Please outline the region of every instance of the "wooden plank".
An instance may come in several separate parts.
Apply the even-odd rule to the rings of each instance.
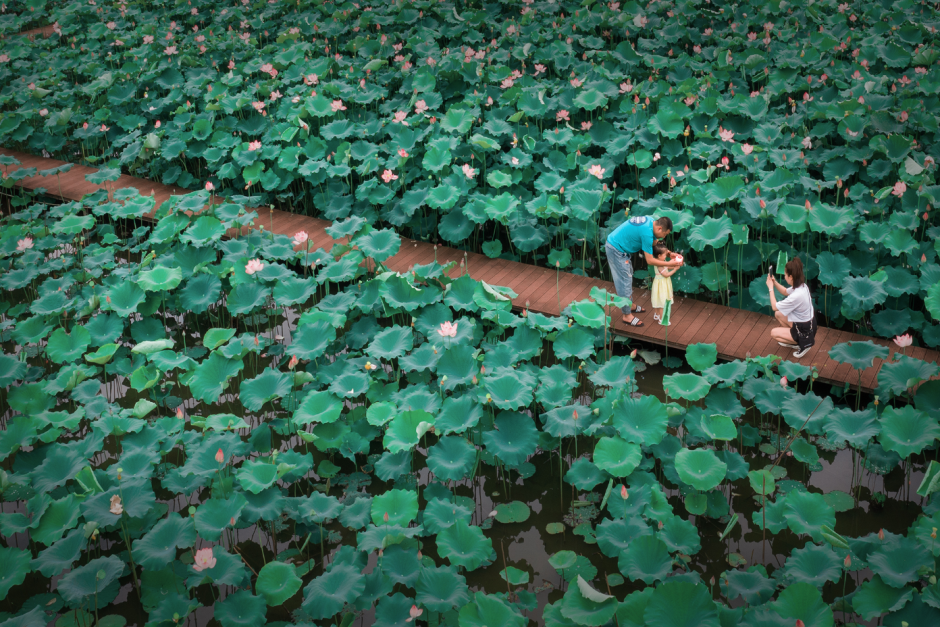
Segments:
[[[506,285],[518,294],[513,306],[519,311],[529,303],[529,309],[556,316],[571,302],[588,298],[592,287],[597,286],[614,294],[613,283],[560,272],[556,294],[556,273],[551,269],[499,259],[493,260],[478,254],[404,238],[400,252],[387,262],[387,266],[401,273],[418,264],[457,262],[450,275],[457,277],[464,273],[459,266],[460,261],[467,259],[466,270],[475,278],[496,285]],[[777,324],[770,316],[681,297],[675,301],[669,344],[678,347],[696,343],[715,343],[722,357],[741,359],[749,353],[753,356],[775,354],[793,362],[792,349],[778,346],[768,333]],[[827,351],[838,342],[871,340],[849,332],[819,327],[816,345],[798,362],[818,368],[821,379],[839,384],[858,382],[855,371],[849,366],[830,359]],[[297,231],[304,230],[309,234],[308,245],[314,250],[322,248],[328,251],[336,242],[324,231],[331,223],[317,218],[276,210],[272,213],[261,207],[258,222],[276,233],[292,237]],[[45,188],[48,194],[67,200],[79,200],[85,195],[104,188],[87,181],[85,177],[97,169],[76,165],[68,172],[56,177],[32,176],[17,183],[27,189]],[[156,209],[173,197],[184,194],[190,190],[125,175],[108,185],[109,191],[130,187],[153,195]],[[652,321],[652,315],[642,314],[644,327],[629,327],[621,322],[619,311],[612,312],[612,329],[615,333],[659,344],[666,340],[666,328]],[[16,157],[23,165],[4,168],[8,174],[20,167],[34,167],[40,171],[63,165],[61,161],[0,149],[0,153]],[[905,352],[913,358],[936,362],[940,358],[940,352],[922,347],[912,347]],[[876,365],[863,371],[863,388],[870,390],[875,386],[882,363],[878,359]],[[635,289],[632,301],[648,310],[652,309],[648,289]],[[872,340],[888,347],[893,355],[895,347],[885,340]]]

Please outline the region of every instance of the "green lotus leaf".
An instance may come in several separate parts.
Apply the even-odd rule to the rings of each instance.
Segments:
[[[618,437],[602,437],[596,442],[593,460],[597,467],[615,477],[628,477],[636,468],[643,459],[642,451],[639,445],[624,440]]]
[[[553,349],[556,356],[560,359],[566,359],[570,358],[581,359],[585,359],[592,355],[594,351],[594,335],[579,327],[571,327],[559,333],[553,343]]]
[[[374,339],[365,351],[370,355],[379,359],[394,359],[402,356],[413,348],[413,338],[414,332],[408,327],[394,326],[383,330],[376,334]]]
[[[822,539],[822,527],[826,526],[830,528],[835,528],[835,509],[827,503],[823,495],[804,491],[794,491],[788,493],[785,500],[786,509],[783,514],[791,531],[798,534],[808,534],[817,542]]]
[[[491,625],[498,625],[502,627],[525,627],[527,620],[514,606],[501,598],[480,592],[475,592],[470,602],[461,607],[458,616],[458,627],[487,627]]]
[[[528,406],[532,401],[533,393],[538,383],[537,379],[528,371],[518,370],[508,367],[500,366],[487,373],[483,380],[488,398],[497,407],[501,409],[515,409]]]
[[[721,586],[727,598],[732,601],[741,598],[750,605],[762,605],[771,599],[776,590],[776,583],[767,577],[762,566],[753,566],[746,571],[738,570],[730,570],[723,573],[720,579]]]
[[[852,597],[853,610],[865,620],[871,620],[890,612],[896,612],[905,606],[913,597],[913,590],[906,587],[897,588],[886,585],[880,576],[876,574],[868,581],[862,583],[857,594]]]
[[[428,466],[438,479],[445,481],[459,481],[465,479],[472,470],[477,458],[477,450],[464,438],[456,436],[447,436],[442,438],[428,450],[428,457],[427,462]]]
[[[529,507],[524,503],[520,501],[513,501],[509,503],[501,503],[497,505],[495,509],[496,513],[496,520],[501,523],[516,523],[526,521],[530,515]]]
[[[255,596],[250,591],[244,590],[227,596],[224,600],[217,602],[213,609],[215,619],[224,627],[248,627],[263,622],[266,611],[265,601],[263,597]]]
[[[889,352],[887,347],[881,346],[869,341],[855,341],[851,342],[846,342],[835,345],[829,352],[831,358],[840,363],[846,363],[858,370],[864,370],[874,365],[874,359],[886,359]]]
[[[843,315],[851,318],[855,312],[862,312],[869,311],[877,305],[883,304],[888,296],[882,284],[867,277],[848,277],[844,279],[842,288],[840,292],[843,299]]]
[[[401,239],[398,234],[391,230],[387,229],[374,230],[356,239],[356,244],[361,251],[369,257],[378,262],[383,262],[398,253],[401,243]]]
[[[878,540],[875,549],[868,557],[868,565],[887,585],[897,588],[903,588],[910,582],[918,579],[918,570],[922,568],[928,568],[933,561],[930,555],[923,550],[914,539],[901,536],[894,536],[884,541]]]
[[[196,366],[189,384],[193,397],[209,404],[214,404],[228,387],[229,380],[240,372],[244,367],[243,361],[239,359],[229,359],[216,352],[212,352],[208,358]]]
[[[258,494],[273,485],[277,479],[278,475],[278,467],[270,461],[259,459],[245,462],[237,472],[237,478],[243,489],[253,494]]]
[[[699,490],[708,491],[718,486],[724,479],[727,472],[727,464],[718,459],[713,451],[705,449],[682,449],[675,455],[675,467],[679,477],[683,482]]]
[[[816,587],[806,583],[799,582],[792,584],[782,591],[776,601],[771,604],[773,608],[779,616],[793,620],[801,620],[806,627],[832,627],[834,623],[832,610],[823,600],[819,591]]]
[[[535,453],[538,441],[538,432],[533,421],[529,416],[517,413],[502,412],[498,415],[494,423],[495,429],[483,432],[483,440],[487,450],[492,453],[510,468],[517,468],[526,461],[529,456]]]
[[[145,292],[168,291],[177,287],[182,280],[182,272],[181,268],[170,268],[158,266],[153,269],[141,272],[137,278],[137,283]]]
[[[423,432],[419,432],[423,423],[431,427],[434,422],[434,416],[423,410],[412,410],[403,412],[393,418],[389,425],[383,440],[383,446],[390,452],[394,453],[406,450],[410,450],[417,445]]]
[[[614,597],[602,594],[592,588],[579,574],[577,580],[577,585],[570,586],[562,599],[561,610],[562,615],[580,625],[591,627],[599,627],[607,623],[617,611],[618,603]]]
[[[327,391],[315,391],[306,395],[294,414],[293,420],[296,425],[304,425],[314,422],[326,424],[335,422],[340,417],[343,407],[342,401],[333,394]]]
[[[284,397],[290,394],[292,387],[292,377],[286,373],[281,372],[272,368],[267,368],[255,378],[243,380],[240,385],[239,398],[243,405],[250,411],[258,411],[267,403],[275,399]]]
[[[838,581],[843,576],[842,560],[830,546],[808,544],[800,549],[795,549],[787,560],[785,566],[786,575],[789,580],[794,581],[808,583],[816,587],[822,587],[825,583]]]
[[[410,490],[402,490],[394,489],[372,499],[371,514],[372,522],[377,526],[388,524],[399,526],[405,526],[417,516],[418,510],[417,492]]]
[[[236,333],[236,329],[232,328],[209,328],[203,337],[203,346],[211,351],[228,342]]]
[[[622,574],[632,581],[642,581],[648,584],[663,580],[672,572],[673,560],[665,543],[654,535],[646,535],[633,539],[618,558],[618,566]]]
[[[269,291],[265,286],[258,282],[247,282],[236,285],[226,300],[226,306],[232,315],[247,315],[253,312],[265,303],[269,295]]]
[[[157,340],[149,340],[140,342],[131,349],[131,352],[136,354],[151,355],[158,352],[170,349],[173,347],[174,343],[172,339],[161,339]]]
[[[686,359],[690,366],[700,373],[712,366],[717,362],[717,348],[715,344],[690,344],[686,350]]]
[[[879,439],[885,449],[896,452],[905,459],[912,455],[918,454],[926,447],[934,443],[940,436],[940,426],[935,419],[931,418],[927,414],[908,405],[900,409],[893,407],[886,407],[881,418],[881,431]]]
[[[710,593],[704,584],[697,584],[684,581],[665,582],[654,589],[645,610],[644,616],[645,624],[651,627],[719,627],[718,611]]]
[[[726,244],[732,231],[732,224],[730,218],[723,216],[719,219],[707,218],[701,223],[692,227],[689,233],[689,240],[690,244],[695,251],[702,252],[706,247],[721,248]]]
[[[464,567],[468,570],[474,570],[495,557],[495,553],[491,541],[485,537],[480,527],[470,525],[462,521],[458,521],[454,525],[443,530],[437,535],[436,541],[439,555],[449,561],[451,565]]]
[[[574,104],[583,109],[588,111],[592,111],[598,108],[603,107],[608,103],[608,98],[596,89],[589,88],[581,91],[574,100]],[[680,127],[679,133],[682,132]]]
[[[455,567],[431,567],[425,566],[420,569],[415,587],[416,593],[416,602],[431,611],[440,613],[464,606],[470,599],[469,589],[463,576],[457,573]]]
[[[77,605],[87,598],[94,595],[120,577],[125,571],[125,563],[115,555],[91,560],[84,565],[71,571],[60,579],[57,584],[57,590],[60,596],[70,604]],[[13,565],[12,574],[18,573],[17,565],[19,561],[15,558],[4,563]],[[9,565],[4,569],[9,571]],[[10,555],[5,556],[9,560]]]
[[[586,428],[590,427],[592,423],[591,408],[578,404],[576,405],[567,405],[555,408],[543,413],[541,417],[545,425],[544,429],[551,435],[558,438],[571,437],[582,434]],[[568,391],[565,396],[570,395],[570,385]]]
[[[171,513],[167,518],[161,520],[144,536],[133,543],[133,550],[136,562],[145,568],[158,569],[175,560],[177,556],[177,550],[193,547],[196,537],[196,531],[193,518]]]
[[[61,327],[55,329],[48,339],[45,351],[49,359],[56,363],[61,364],[79,359],[87,349],[91,341],[90,333],[83,326],[74,326],[69,334]]]
[[[345,604],[354,602],[365,590],[365,578],[354,564],[337,562],[324,574],[312,580],[304,589],[303,609],[311,618],[318,620],[332,617],[343,609]]]
[[[702,417],[702,427],[704,432],[711,440],[728,441],[733,440],[737,438],[737,428],[734,422],[730,417],[719,414],[711,414]]]
[[[265,601],[268,606],[273,607],[279,606],[294,595],[302,587],[302,580],[297,576],[296,567],[292,564],[275,561],[271,561],[261,568],[255,583],[255,588],[257,592]]]
[[[605,315],[604,309],[599,305],[593,302],[586,300],[574,302],[569,304],[568,309],[571,315],[577,323],[585,327],[592,328],[605,328],[610,326],[610,317]]]
[[[833,411],[834,405],[832,399],[828,397],[820,397],[812,392],[805,394],[795,394],[789,395],[779,408],[786,423],[794,429],[804,429],[810,433],[817,434],[822,433],[827,423],[829,414]]]
[[[662,440],[668,426],[669,416],[666,408],[659,399],[651,395],[645,395],[638,398],[627,398],[614,408],[612,424],[624,440],[643,446],[653,446]]]
[[[31,552],[13,547],[0,547],[0,557],[3,561],[4,566],[0,575],[0,593],[5,599],[11,588],[22,583],[31,571]],[[79,601],[86,595],[81,595],[81,585],[86,582],[88,566],[71,571],[58,582],[58,591],[63,597],[73,601]],[[120,565],[121,569],[116,575],[120,575],[123,571],[123,563],[117,557],[101,558],[107,560],[106,564],[112,564],[111,560]],[[83,571],[77,575],[73,575],[78,571]],[[66,582],[66,586],[63,590],[63,582]],[[100,562],[100,560],[93,560],[93,562]]]
[[[179,241],[190,244],[198,248],[209,245],[220,240],[225,233],[226,228],[218,218],[211,216],[199,216],[181,235]]]
[[[101,346],[95,352],[85,354],[84,359],[90,363],[101,365],[108,363],[112,358],[120,346],[114,343],[110,343]],[[0,379],[0,383],[2,383],[2,379]]]
[[[667,395],[675,398],[679,398],[691,401],[698,401],[706,396],[711,386],[706,379],[700,376],[692,374],[676,374],[663,377],[663,386]]]
[[[295,332],[292,343],[286,350],[287,354],[303,359],[312,360],[322,356],[328,345],[336,339],[336,330],[324,319],[319,319],[311,323],[300,324]]]
[[[940,365],[905,356],[900,356],[896,361],[883,363],[878,375],[878,391],[884,394],[900,396],[921,382],[926,381],[940,373]]]

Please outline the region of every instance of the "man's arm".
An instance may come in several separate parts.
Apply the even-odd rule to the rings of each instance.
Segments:
[[[684,262],[676,261],[665,261],[658,259],[651,254],[647,252],[643,251],[648,264],[653,266],[668,267],[677,267],[681,266]]]

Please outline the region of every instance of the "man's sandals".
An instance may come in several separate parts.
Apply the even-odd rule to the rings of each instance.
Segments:
[[[623,320],[626,325],[637,327],[641,327],[645,325],[639,318],[634,315],[633,319],[629,321]],[[631,314],[637,314],[641,313],[645,311],[641,306],[635,304],[635,308],[631,308]]]

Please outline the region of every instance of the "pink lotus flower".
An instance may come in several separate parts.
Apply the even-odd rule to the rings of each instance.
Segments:
[[[248,150],[250,151],[254,151],[259,150],[262,146],[261,142],[257,140],[249,143]]]
[[[113,514],[118,516],[122,515],[124,511],[121,498],[117,493],[110,498],[110,504],[109,511]]]
[[[757,34],[753,32],[749,32],[747,35],[748,40],[751,41],[755,41],[757,38]]]
[[[99,130],[102,132],[106,132],[111,129],[109,128],[111,127],[107,127],[103,122]]]
[[[721,140],[725,142],[729,142],[733,143],[734,142],[733,138],[734,132],[724,129],[720,127],[719,133]]]
[[[891,194],[900,197],[906,192],[907,188],[906,184],[902,181],[899,181],[894,184]]]
[[[398,156],[402,158],[406,158],[410,155],[402,148],[401,147],[398,151]]]
[[[842,3],[838,5],[838,11],[840,14],[845,13],[845,11],[849,9],[850,7],[848,3]]]
[[[177,48],[175,45],[173,46],[167,46],[164,51],[165,54],[169,55],[173,55],[178,53]]]
[[[219,448],[215,456],[215,460],[218,464],[222,464],[225,460],[225,457],[222,448]]]
[[[245,267],[245,271],[247,275],[252,275],[260,271],[264,268],[264,264],[260,260],[256,259],[251,259],[253,260],[249,260]]]
[[[697,44],[693,46],[693,52],[697,54],[701,53],[702,48],[701,47],[701,46]]]
[[[262,113],[265,107],[265,103],[262,101],[254,101],[253,103],[252,101],[252,106],[257,112]]]
[[[600,180],[603,177],[606,170],[598,164],[594,164],[589,169],[589,174],[596,177]]]
[[[48,109],[44,108],[43,108],[39,110],[39,115],[42,117],[44,117],[48,115]]]
[[[154,125],[156,129],[161,127],[161,122],[160,120],[156,120]]]
[[[297,365],[299,361],[298,357],[295,355],[293,356],[292,356],[288,363],[288,366],[289,370],[293,370]]]
[[[213,184],[211,181],[207,181],[205,185],[205,190],[209,192],[213,191],[215,189]]]
[[[424,610],[418,609],[416,605],[414,605],[410,608],[409,613],[410,617],[405,621],[410,623],[422,614]]]
[[[308,241],[309,236],[306,232],[301,230],[296,233],[293,237],[293,242],[294,246],[299,246],[303,244]]]
[[[619,90],[620,94],[626,94],[632,92],[634,87],[631,83],[627,82],[620,83]]]
[[[784,376],[780,378],[779,382],[782,387],[787,387],[788,385],[788,380],[786,376]]]
[[[545,65],[536,63],[534,66],[535,70],[535,74],[536,76],[541,73],[544,73],[547,69]]]
[[[315,74],[308,74],[304,76],[304,84],[308,86],[318,85],[318,76]]]
[[[199,550],[196,552],[193,566],[194,571],[201,572],[207,569],[213,569],[217,562],[217,560],[213,555],[213,550],[210,546]]]
[[[518,158],[516,157],[512,157],[511,160],[512,165],[519,165],[520,162]]]
[[[713,29],[711,28],[706,28],[703,32],[703,33],[707,38],[707,36],[711,36],[713,32]]]
[[[906,334],[897,336],[893,339],[894,343],[900,348],[905,348],[912,345],[913,339],[910,334]]]
[[[0,55],[0,63],[6,63],[10,61],[9,56],[5,53],[1,54]]]
[[[348,109],[341,100],[333,100],[331,104],[331,108],[334,113],[340,111]]]
[[[513,86],[514,82],[514,81],[510,76],[502,81],[500,87],[503,89],[507,89]]]
[[[397,111],[394,116],[393,123],[400,123],[405,126],[409,125],[407,121],[405,121],[407,117],[408,113],[405,111]]]
[[[113,21],[109,21],[108,23],[107,21],[106,27],[110,30],[114,30],[116,27],[117,26],[115,22]]]
[[[437,331],[441,337],[455,337],[457,332],[457,324],[445,321],[441,323],[440,327]]]
[[[392,170],[387,169],[382,173],[381,177],[384,182],[388,183],[399,178],[398,176],[394,174]]]
[[[620,492],[621,498],[625,500],[627,499],[629,495],[627,489],[625,485],[621,485],[621,489]]]
[[[801,145],[807,150],[812,149],[812,143],[811,139],[807,136],[801,141]]]
[[[34,243],[32,238],[27,237],[17,241],[17,252],[24,252],[25,250],[33,248]]]
[[[473,168],[468,164],[464,164],[462,167],[463,172],[468,179],[472,179],[477,175],[477,170]]]
[[[421,114],[428,110],[428,107],[425,100],[421,99],[415,103],[415,114]]]
[[[899,114],[899,118],[898,118],[900,122],[905,122],[909,119],[909,115],[907,111],[903,111]]]
[[[916,74],[925,75],[928,71],[926,67],[915,67],[915,72]]]
[[[743,155],[750,155],[753,151],[753,146],[745,142],[740,145],[743,153],[745,154]]]
[[[571,85],[576,88],[580,87],[583,84],[581,80],[576,77],[570,80]]]
[[[143,43],[146,44],[152,44],[154,41],[154,37],[151,35],[144,35],[143,39]]]
[[[587,131],[592,127],[592,122],[589,121],[585,121],[581,123],[581,126],[582,130]]]
[[[487,99],[486,105],[488,106],[492,106],[494,104],[494,100],[493,99],[490,95]]]
[[[569,120],[569,112],[566,110],[562,109],[556,113],[556,120],[559,121],[565,121]]]

